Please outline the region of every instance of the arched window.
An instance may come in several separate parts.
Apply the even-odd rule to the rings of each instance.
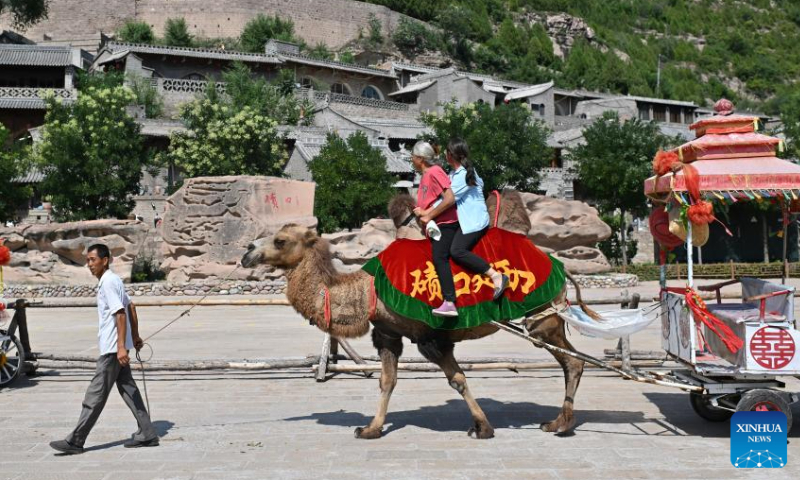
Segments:
[[[368,85],[363,89],[361,93],[361,97],[379,100],[383,100],[380,91],[376,88],[370,85]]]
[[[333,94],[334,93],[349,95],[351,94],[350,91],[347,86],[341,83],[335,83],[331,85],[330,90]]]
[[[314,83],[312,79],[308,77],[303,77],[300,82],[302,87],[305,88],[312,88]]]

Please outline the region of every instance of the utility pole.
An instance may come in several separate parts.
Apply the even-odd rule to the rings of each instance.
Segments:
[[[661,66],[661,54],[658,54],[657,75],[656,96],[658,97],[660,94],[660,86]]]

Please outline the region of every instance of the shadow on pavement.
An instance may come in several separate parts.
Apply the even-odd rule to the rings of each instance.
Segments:
[[[385,423],[390,424],[384,431],[384,435],[408,426],[412,426],[439,432],[462,431],[466,432],[472,425],[470,414],[465,401],[453,399],[439,406],[425,406],[418,409],[388,412]],[[486,398],[482,398],[477,400],[495,429],[538,429],[540,424],[555,419],[561,407],[540,405],[532,402],[502,402]],[[285,418],[284,421],[315,421],[319,424],[332,426],[355,427],[366,426],[373,417],[358,412],[337,411],[316,413],[305,416]],[[611,411],[596,410],[592,411],[576,411],[578,434],[582,425],[593,423],[611,423],[626,424],[650,422],[641,412]]]
[[[730,422],[710,422],[698,416],[691,407],[688,393],[670,393],[646,392],[642,394],[652,403],[657,406],[666,421],[675,427],[692,436],[719,438],[730,438]],[[800,403],[792,405],[792,413],[795,419],[794,425],[788,437],[800,437],[800,426],[796,420],[800,415]]]

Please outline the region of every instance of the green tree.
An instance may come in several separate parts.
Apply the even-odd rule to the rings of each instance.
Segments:
[[[226,98],[218,101],[228,102],[234,109],[248,107],[266,117],[275,120],[281,125],[309,124],[313,117],[313,104],[306,99],[298,100],[294,95],[293,82],[289,90],[289,74],[293,76],[291,70],[282,70],[274,84],[269,83],[262,77],[255,77],[247,66],[240,62],[236,62],[230,69],[223,73],[223,79],[226,85]],[[210,89],[206,93],[212,93],[216,90]]]
[[[287,158],[282,137],[277,130],[277,122],[263,115],[249,106],[238,109],[227,103],[217,103],[205,98],[186,105],[181,109],[181,116],[188,130],[171,134],[169,150],[159,157],[162,164],[171,164],[180,167],[187,177],[231,175],[260,175],[281,176],[283,165]]]
[[[41,186],[43,193],[51,197],[55,216],[58,221],[71,221],[104,218],[126,218],[135,205],[131,197],[138,192],[143,168],[149,164],[150,157],[144,146],[139,125],[126,113],[125,108],[136,100],[133,92],[125,87],[118,86],[110,88],[87,87],[73,104],[65,104],[58,98],[48,98],[42,141],[34,148],[34,157],[46,176]]]
[[[354,64],[355,62],[355,57],[353,53],[349,50],[346,50],[339,53],[337,61],[341,63],[350,64]]]
[[[800,93],[796,91],[783,98],[783,102],[779,105],[780,111],[780,116],[783,127],[783,133],[786,139],[786,142],[784,155],[789,158],[800,159]]]
[[[421,54],[431,50],[436,50],[438,41],[435,33],[428,29],[423,23],[402,17],[392,35],[392,41],[401,53],[408,58],[412,59]]]
[[[333,60],[333,54],[324,43],[318,42],[313,48],[309,49],[306,53],[312,58],[323,60]]]
[[[239,38],[240,48],[246,52],[263,53],[268,40],[273,39],[289,42],[297,42],[294,32],[294,23],[289,19],[284,20],[277,15],[273,16],[268,16],[259,14],[245,25]]]
[[[612,214],[619,208],[621,218],[618,231],[622,233],[619,245],[627,245],[625,235],[626,231],[625,214],[645,216],[647,203],[643,191],[644,180],[652,175],[652,160],[659,149],[677,143],[678,139],[664,136],[655,122],[643,122],[638,119],[622,121],[616,112],[605,112],[602,117],[583,130],[584,143],[571,150],[568,155],[578,174],[581,184],[590,198],[595,201],[600,211],[605,214]],[[627,249],[621,249],[623,269],[627,264]]]
[[[27,148],[22,146],[20,142],[12,142],[9,131],[0,123],[0,178],[4,179],[0,183],[0,223],[14,219],[17,207],[24,204],[31,194],[31,189],[27,186],[16,183],[12,180],[25,174],[28,167],[27,156]]]
[[[11,14],[11,25],[19,30],[24,30],[41,20],[47,18],[48,12],[48,0],[0,0],[0,14]]]
[[[157,118],[163,115],[164,111],[164,104],[163,99],[156,89],[152,85],[150,79],[133,74],[129,77],[128,86],[134,94],[136,99],[135,101],[136,105],[144,106],[145,114],[145,118]]]
[[[442,115],[434,113],[422,115],[422,121],[432,132],[430,140],[444,147],[453,136],[463,138],[470,146],[470,157],[477,171],[484,181],[484,193],[500,190],[507,187],[527,192],[536,191],[539,185],[540,169],[548,165],[553,154],[546,142],[549,131],[543,123],[531,120],[529,110],[517,103],[499,105],[494,108],[484,103],[476,103],[460,106],[453,102],[443,105],[444,111]]]
[[[332,232],[345,228],[350,229],[360,227],[364,221],[385,213],[386,206],[393,193],[393,176],[386,171],[386,161],[379,150],[371,146],[367,137],[363,132],[357,132],[345,140],[334,133],[329,133],[325,144],[318,155],[308,165],[316,185],[315,214],[319,220],[319,227],[322,232]]]
[[[371,47],[376,48],[382,45],[384,40],[382,32],[382,25],[379,19],[372,13],[370,13],[368,19],[369,31],[368,42]]]
[[[118,39],[123,42],[136,43],[151,44],[155,42],[155,36],[150,25],[143,21],[127,20],[117,34]]]
[[[286,92],[287,74],[279,75],[277,85],[271,85],[262,78],[254,77],[248,67],[241,63],[236,63],[231,69],[223,74],[227,93],[220,95],[213,81],[209,86],[204,97],[184,106],[181,111],[181,118],[189,131],[172,134],[168,151],[159,157],[162,164],[173,164],[181,168],[188,177],[220,175],[262,175],[281,176],[283,167],[288,158],[282,135],[276,126],[310,121],[311,106],[306,102],[298,102],[292,91]]]
[[[189,33],[187,23],[184,18],[180,17],[180,18],[168,18],[165,25],[164,42],[167,45],[181,47],[189,47],[193,46],[193,36]]]

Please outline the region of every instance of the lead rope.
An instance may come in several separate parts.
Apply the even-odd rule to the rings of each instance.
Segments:
[[[191,311],[210,295],[211,290],[188,308],[182,312],[175,318],[166,324],[155,332],[144,339],[143,346],[147,346],[150,350],[150,355],[146,360],[142,360],[140,354],[140,350],[136,350],[136,358],[140,365],[140,369],[142,374],[142,380],[148,414],[150,414],[150,410],[148,394],[146,385],[145,364],[151,360],[154,354],[154,350],[151,345],[146,342],[158,334],[183,317],[189,315]],[[221,281],[223,282],[227,281],[242,265],[237,263],[236,267]]]

